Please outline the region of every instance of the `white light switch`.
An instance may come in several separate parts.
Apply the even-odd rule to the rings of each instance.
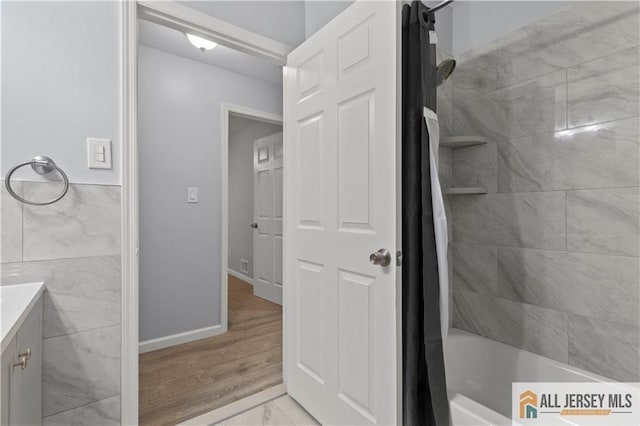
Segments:
[[[91,169],[112,169],[111,146],[111,140],[103,139],[87,138],[87,149],[88,167]]]
[[[94,161],[100,163],[104,163],[105,161],[105,150],[104,146],[100,145],[96,146],[95,145],[94,156]]]
[[[187,190],[187,202],[190,203],[198,203],[198,188],[196,187],[188,187]]]

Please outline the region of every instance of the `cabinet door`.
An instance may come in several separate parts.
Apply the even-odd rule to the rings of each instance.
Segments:
[[[12,365],[16,357],[16,338],[14,337],[9,344],[1,356],[0,375],[0,425],[5,426],[9,425],[9,407],[10,383],[13,369]]]
[[[42,299],[40,299],[19,330],[16,337],[16,345],[18,356],[30,350],[31,355],[25,369],[19,367],[13,368],[10,395],[10,425],[42,425],[42,358],[41,354],[42,340]]]

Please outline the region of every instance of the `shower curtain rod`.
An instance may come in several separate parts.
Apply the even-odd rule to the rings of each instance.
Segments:
[[[428,12],[429,14],[434,13],[453,2],[455,0],[446,0],[431,8]]]

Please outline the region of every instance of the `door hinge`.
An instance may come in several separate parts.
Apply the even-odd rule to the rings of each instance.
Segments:
[[[396,256],[396,262],[397,266],[401,266],[402,265],[403,255],[401,251],[397,251]]]

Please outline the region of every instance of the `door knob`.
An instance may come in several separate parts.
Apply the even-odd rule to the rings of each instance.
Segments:
[[[255,223],[251,223],[250,226],[252,228],[256,229],[258,228],[258,224],[254,222]]]
[[[386,249],[379,249],[378,251],[371,254],[369,259],[371,264],[376,265],[385,266],[389,266],[391,262],[391,253]]]

